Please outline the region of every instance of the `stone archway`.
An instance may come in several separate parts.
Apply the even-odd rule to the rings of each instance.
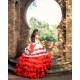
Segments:
[[[9,51],[9,58],[15,58],[17,54],[18,56],[24,52],[24,49],[27,45],[28,35],[29,29],[28,25],[25,21],[25,12],[28,8],[28,7],[32,1],[35,1],[33,0],[9,0],[8,2],[9,6],[8,8],[9,10],[9,14],[8,12],[9,18],[9,32],[8,30],[9,34],[9,49],[8,47]],[[71,7],[70,5],[68,8],[68,4],[69,6],[71,2],[68,0],[55,0],[60,4],[62,11],[63,15],[63,19],[62,19],[61,23],[58,28],[59,36],[59,42],[57,43],[53,43],[56,45],[58,44],[57,48],[59,49],[57,53],[56,51],[57,54],[62,55],[60,56],[64,59],[62,60],[67,60],[67,61],[71,60],[71,18],[70,16],[71,12],[69,7]],[[16,14],[18,14],[16,20],[15,19],[15,15],[14,17],[15,13],[15,8],[16,6],[16,10],[20,11]],[[15,32],[17,34],[19,34],[19,36],[17,35],[19,39],[17,43],[16,38]],[[19,43],[19,46],[16,45]],[[15,3],[16,1],[16,5],[15,7]],[[67,8],[66,6],[67,4]],[[66,9],[66,13],[65,11]],[[17,49],[17,53],[16,51]],[[17,24],[18,23],[20,24]],[[59,54],[60,53],[62,54]]]

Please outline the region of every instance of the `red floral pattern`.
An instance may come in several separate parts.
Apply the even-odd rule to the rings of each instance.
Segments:
[[[29,52],[32,53],[36,44],[35,45],[31,44],[29,48],[30,48]]]

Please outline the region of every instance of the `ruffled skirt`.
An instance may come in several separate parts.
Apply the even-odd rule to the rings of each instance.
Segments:
[[[51,56],[52,55],[48,54],[47,55],[35,57],[26,57],[23,55],[18,58],[19,62],[16,64],[17,68],[13,71],[19,76],[31,78],[40,78],[45,76],[48,71],[48,70],[52,65],[52,61],[51,63],[52,59],[51,61]]]

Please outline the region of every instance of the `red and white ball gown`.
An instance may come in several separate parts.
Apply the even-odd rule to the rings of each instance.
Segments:
[[[40,78],[45,76],[48,71],[48,67],[49,69],[52,65],[52,62],[50,53],[44,48],[43,47],[39,42],[39,38],[36,37],[35,39],[35,43],[31,43],[27,48],[26,47],[24,53],[18,58],[19,62],[16,64],[17,68],[13,71],[18,75],[23,77],[34,78]]]

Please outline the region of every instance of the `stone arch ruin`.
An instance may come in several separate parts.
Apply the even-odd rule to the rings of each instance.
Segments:
[[[8,12],[9,10],[8,15],[8,45],[9,43],[8,48],[8,54],[9,58],[15,58],[21,55],[24,51],[24,49],[27,45],[28,35],[29,31],[29,27],[27,23],[25,21],[25,12],[28,8],[28,7],[32,1],[35,1],[33,0],[8,0]],[[57,45],[57,52],[55,52],[56,55],[61,56],[61,58],[65,61],[69,61],[73,60],[71,58],[72,49],[71,51],[72,47],[72,38],[71,40],[72,36],[72,31],[70,30],[72,30],[71,13],[71,3],[73,3],[69,0],[56,0],[60,6],[62,10],[62,16],[63,14],[62,20],[58,28],[58,33],[59,41],[54,43],[55,45],[56,47]]]

